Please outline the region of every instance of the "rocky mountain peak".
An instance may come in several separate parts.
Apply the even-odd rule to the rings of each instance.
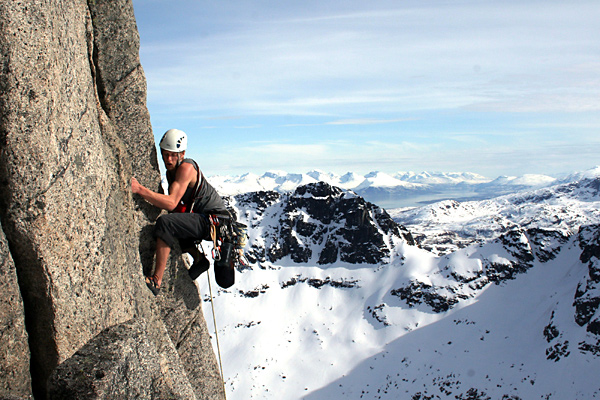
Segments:
[[[283,195],[272,192],[260,192],[235,196],[235,201],[238,215],[243,216],[250,227],[251,240],[248,255],[252,262],[274,262],[287,257],[297,263],[305,263],[312,260],[321,265],[331,264],[338,261],[356,264],[364,263],[371,264],[386,262],[392,255],[392,250],[398,242],[402,241],[414,246],[414,241],[409,231],[393,221],[386,211],[351,192],[335,187],[323,182],[318,182],[300,186],[293,192]],[[273,220],[271,224],[264,223]]]

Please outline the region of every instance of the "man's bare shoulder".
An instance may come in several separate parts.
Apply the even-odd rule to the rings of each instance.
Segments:
[[[181,163],[177,169],[175,177],[176,182],[177,181],[188,181],[196,177],[197,172],[196,171],[196,170],[192,164],[187,162],[185,163]]]

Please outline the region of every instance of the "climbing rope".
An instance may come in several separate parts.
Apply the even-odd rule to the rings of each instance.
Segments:
[[[223,370],[221,355],[219,340],[218,336],[218,332],[216,320],[216,316],[214,306],[211,284],[210,280],[209,271],[205,271],[207,272],[207,278],[210,296],[211,307],[212,309],[213,321],[215,332],[216,341],[219,363],[220,371],[224,387],[224,395],[226,400],[226,395],[225,380]]]
[[[223,382],[224,390],[224,396],[226,400],[226,394],[225,379],[224,375],[223,370],[221,355],[218,333],[214,303],[210,278],[210,270],[207,270],[206,273],[208,283],[210,299],[213,319],[217,349],[219,365],[221,376]],[[202,242],[198,243],[200,252],[205,253]]]

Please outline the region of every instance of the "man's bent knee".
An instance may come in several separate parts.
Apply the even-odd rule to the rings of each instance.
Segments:
[[[165,243],[168,247],[173,248],[177,240],[171,232],[171,229],[168,227],[171,225],[168,221],[168,219],[164,218],[166,216],[162,216],[157,219],[154,230],[154,235],[157,240],[159,239]]]

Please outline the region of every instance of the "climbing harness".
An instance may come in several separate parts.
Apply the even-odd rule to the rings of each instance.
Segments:
[[[223,265],[228,264],[231,257],[235,266],[241,265],[247,267],[249,263],[245,255],[243,250],[247,243],[248,237],[246,225],[237,221],[229,215],[217,214],[209,215],[210,229],[210,236],[213,243],[212,255],[214,260],[218,262],[224,260]]]

